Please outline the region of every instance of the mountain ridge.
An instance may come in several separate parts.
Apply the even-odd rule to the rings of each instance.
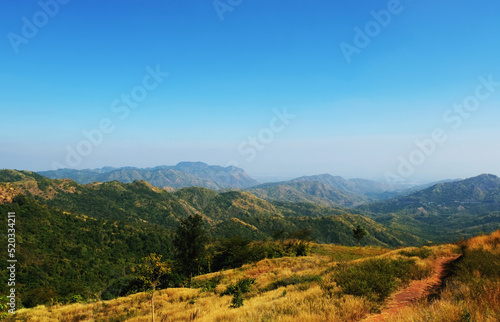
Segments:
[[[87,184],[95,181],[104,182],[116,180],[125,183],[130,183],[137,180],[143,180],[147,181],[153,185],[161,188],[165,187],[180,188],[195,186],[203,187],[215,190],[233,188],[246,188],[258,184],[256,180],[247,175],[243,169],[232,166],[226,167],[211,165],[201,162],[181,162],[174,166],[166,166],[166,165],[149,168],[123,167],[119,168],[107,167],[96,169],[86,169],[82,170],[70,169],[62,169],[37,172],[40,174],[53,179],[69,178],[81,184]]]

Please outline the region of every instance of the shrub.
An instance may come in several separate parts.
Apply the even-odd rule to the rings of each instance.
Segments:
[[[418,266],[413,259],[409,259],[401,258],[393,260],[384,258],[378,259],[371,259],[358,264],[346,265],[340,266],[338,270],[334,273],[334,280],[342,289],[345,294],[349,294],[357,296],[364,296],[373,301],[381,302],[391,294],[401,283],[405,283],[411,279],[420,279],[430,274],[430,270]]]
[[[317,275],[303,275],[301,276],[295,275],[292,276],[283,278],[275,281],[271,283],[266,287],[264,289],[265,291],[269,291],[277,289],[284,286],[285,287],[289,285],[295,285],[314,282],[320,282],[321,280],[321,276]]]
[[[201,288],[202,293],[203,292],[210,291],[214,291],[215,289],[219,284],[222,278],[222,275],[218,275],[210,279],[202,280],[194,280],[193,283],[193,287],[196,288]]]
[[[483,249],[475,249],[473,250],[466,250],[462,260],[456,265],[457,274],[462,282],[468,282],[480,277],[483,277],[492,279],[496,279],[500,278],[500,254],[494,254]]]
[[[427,258],[432,254],[432,250],[428,247],[427,247],[423,246],[425,247],[408,250],[404,250],[399,253],[401,255],[408,257],[418,257],[422,259],[426,259]]]
[[[243,306],[243,294],[248,293],[250,290],[250,286],[255,282],[255,278],[242,278],[235,284],[230,284],[222,294],[221,292],[221,296],[226,295],[233,295],[232,303],[231,307],[237,308]]]

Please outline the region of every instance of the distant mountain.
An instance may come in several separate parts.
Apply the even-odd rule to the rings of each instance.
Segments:
[[[139,180],[143,180],[148,182],[154,186],[162,188],[167,187],[179,188],[195,186],[218,190],[218,189],[237,188],[246,188],[258,184],[258,182],[247,175],[243,169],[231,166],[227,167],[215,166],[211,166],[201,162],[182,162],[174,166],[161,166],[153,168],[136,168],[132,167],[91,169],[82,170],[68,169],[61,169],[50,171],[43,171],[38,173],[42,175],[54,179],[60,179],[67,178],[82,184],[97,182],[120,181],[118,182],[129,183]]]
[[[400,197],[389,200],[360,206],[358,209],[366,212],[379,222],[402,231],[412,232],[423,238],[446,241],[461,235],[465,237],[471,236],[480,232],[490,232],[500,228],[500,178],[491,174],[483,174],[476,177],[457,181],[439,183],[425,189]]]
[[[333,176],[329,174],[320,174],[322,175],[306,176],[295,179],[292,181],[316,181],[321,182],[341,191],[365,196],[365,197],[377,199],[384,199],[393,194],[391,186],[385,183],[364,179],[355,178],[353,179],[345,179],[340,176]]]
[[[398,212],[403,210],[410,211],[418,210],[422,212],[436,214],[453,213],[457,211],[466,211],[473,212],[493,210],[500,210],[500,178],[494,175],[488,174],[482,174],[482,175],[468,179],[450,182],[439,183],[427,188],[410,194],[405,196],[378,203],[371,204],[368,208],[372,211],[381,213]]]
[[[311,202],[326,206],[338,206],[351,207],[366,202],[366,198],[364,196],[348,192],[338,190],[324,183],[318,181],[302,180],[294,180],[285,182],[265,184],[250,188],[248,191],[263,199],[273,201],[271,200],[290,202]]]
[[[339,176],[334,176],[327,174],[308,176],[301,177],[291,180],[282,182],[262,184],[248,189],[248,191],[266,200],[274,200],[292,202],[314,202],[322,205],[352,207],[371,201],[386,199],[395,196],[399,192],[391,190],[390,186],[386,184],[364,179],[351,179],[347,180]]]

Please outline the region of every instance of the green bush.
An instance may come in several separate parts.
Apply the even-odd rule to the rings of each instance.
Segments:
[[[232,295],[238,292],[244,293],[248,293],[250,290],[250,286],[255,283],[255,278],[248,278],[246,277],[241,279],[235,284],[231,284],[227,287],[225,291],[221,293],[221,296],[226,295]]]
[[[462,259],[456,266],[456,274],[462,282],[469,282],[478,278],[477,274],[484,278],[493,279],[500,279],[500,254],[494,254],[482,249],[478,249],[476,250],[466,250]]]
[[[400,285],[412,279],[419,279],[429,275],[431,271],[418,266],[413,259],[400,258],[395,260],[383,258],[379,259],[371,259],[358,264],[344,265],[340,266],[334,273],[334,280],[342,289],[345,294],[349,294],[357,296],[364,296],[373,301],[381,302],[386,298]]]
[[[401,255],[408,257],[418,257],[422,259],[426,259],[427,258],[432,254],[432,250],[429,248],[424,246],[424,247],[411,250],[404,250],[399,253]]]
[[[191,283],[193,283],[192,287],[195,288],[201,288],[202,293],[203,292],[210,291],[214,291],[215,289],[219,284],[222,278],[221,274],[216,276],[210,279],[204,280],[195,280]]]
[[[221,292],[221,296],[226,295],[233,295],[232,303],[231,307],[237,308],[243,306],[243,294],[248,293],[250,290],[250,286],[255,282],[255,278],[242,278],[235,284],[230,284],[222,294]]]
[[[289,285],[296,285],[314,282],[320,282],[321,280],[321,276],[317,275],[304,275],[302,276],[294,275],[292,276],[283,278],[273,282],[266,286],[264,290],[269,291],[277,289],[284,286],[285,287]]]
[[[211,251],[213,258],[210,268],[214,271],[225,269],[240,267],[245,264],[259,261],[266,258],[280,258],[286,256],[306,256],[309,250],[309,243],[304,241],[291,240],[275,242],[252,242],[248,239],[243,239],[237,236],[226,239],[222,239],[218,240]]]
[[[232,307],[237,308],[243,306],[243,297],[241,292],[236,292],[238,293],[235,293],[231,302],[232,303]]]

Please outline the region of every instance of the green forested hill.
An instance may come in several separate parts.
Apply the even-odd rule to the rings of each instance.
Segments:
[[[88,298],[101,296],[105,298],[114,294],[106,294],[108,289],[113,283],[127,278],[131,274],[130,269],[139,259],[152,252],[162,254],[168,258],[171,253],[169,234],[165,228],[157,225],[127,223],[123,221],[104,220],[60,211],[42,204],[28,197],[18,196],[10,204],[0,204],[0,213],[6,216],[7,212],[16,212],[16,257],[18,261],[16,275],[16,289],[22,303],[27,306],[43,304],[52,299],[66,300],[70,301],[76,295]],[[7,221],[2,221],[1,245],[2,249],[7,249],[5,236]],[[7,281],[7,270],[0,270],[1,281]],[[0,293],[6,294],[7,283],[1,283]]]
[[[192,214],[201,214],[209,226],[211,234],[215,237],[229,237],[233,235],[242,235],[256,240],[272,236],[274,232],[283,230],[289,232],[301,229],[310,229],[313,237],[320,242],[334,241],[348,245],[357,243],[352,236],[342,235],[342,231],[348,231],[358,223],[362,223],[368,233],[365,241],[374,245],[397,246],[405,244],[417,244],[423,242],[410,234],[401,234],[396,238],[380,224],[358,215],[352,215],[345,209],[322,206],[310,203],[270,203],[248,192],[234,191],[220,193],[204,188],[187,188],[171,193],[142,181],[125,184],[116,181],[81,185],[67,179],[51,180],[30,172],[12,172],[8,176],[0,171],[0,176],[11,179],[10,185],[19,193],[23,193],[39,202],[60,210],[104,220],[118,220],[126,222],[156,224],[171,230],[176,228],[180,219]],[[312,220],[313,217],[329,218],[322,223],[317,219]]]

